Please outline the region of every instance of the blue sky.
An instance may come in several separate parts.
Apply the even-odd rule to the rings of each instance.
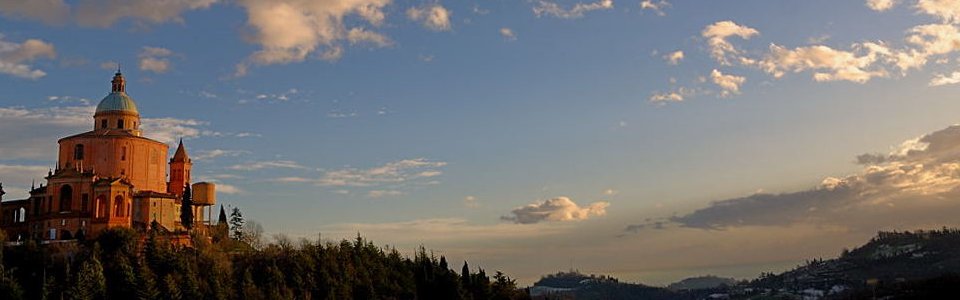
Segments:
[[[809,257],[837,255],[841,248],[859,244],[879,229],[957,225],[942,213],[958,211],[949,198],[956,185],[951,147],[960,104],[956,101],[960,0],[783,1],[393,1],[389,0],[257,1],[56,1],[27,3],[0,1],[0,176],[10,198],[23,197],[32,179],[40,179],[53,162],[57,138],[89,129],[92,108],[107,92],[115,64],[120,63],[144,119],[146,135],[171,144],[182,137],[195,160],[194,177],[220,183],[220,202],[237,206],[272,234],[335,239],[363,233],[378,242],[412,250],[421,243],[457,260],[477,261],[488,269],[501,269],[528,283],[541,274],[572,267],[658,285],[700,273],[742,277],[784,268]]]

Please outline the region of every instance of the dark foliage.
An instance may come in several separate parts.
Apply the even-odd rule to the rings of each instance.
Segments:
[[[9,246],[0,266],[0,299],[202,299],[206,300],[251,299],[528,299],[526,292],[516,287],[515,281],[499,272],[492,281],[481,268],[471,273],[466,263],[460,272],[450,269],[444,256],[437,258],[421,247],[412,258],[401,255],[395,248],[379,247],[359,236],[355,240],[336,243],[301,240],[295,247],[289,240],[281,239],[259,251],[235,239],[224,239],[214,243],[204,237],[193,237],[193,247],[174,247],[158,229],[152,228],[142,233],[127,229],[112,229],[104,232],[95,239],[77,244],[39,245],[31,241],[19,246]]]

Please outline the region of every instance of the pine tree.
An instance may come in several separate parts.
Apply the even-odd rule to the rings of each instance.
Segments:
[[[182,226],[189,230],[193,228],[194,223],[192,194],[190,184],[187,184],[184,190],[181,202],[181,222]]]
[[[105,299],[106,295],[106,279],[103,272],[103,267],[95,253],[82,263],[75,280],[75,285],[69,289],[68,295],[71,299],[82,300]]]
[[[471,286],[471,277],[468,264],[465,260],[461,271],[461,283],[463,288],[469,290]]]
[[[150,269],[146,262],[141,259],[138,263],[136,269],[138,275],[136,285],[137,288],[136,293],[136,299],[141,300],[149,300],[160,299],[160,293],[157,287],[155,274]]]
[[[233,234],[234,239],[241,241],[243,240],[244,231],[243,230],[245,221],[239,208],[234,206],[230,215],[230,228]]]

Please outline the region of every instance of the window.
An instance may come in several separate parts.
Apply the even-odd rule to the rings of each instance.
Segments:
[[[81,212],[87,212],[89,208],[89,195],[87,194],[82,194],[81,199]]]
[[[116,196],[114,203],[113,210],[114,208],[114,216],[117,217],[122,217],[124,212],[123,199],[121,196]]]
[[[122,129],[124,128],[124,124],[123,119],[118,119],[117,123],[117,127],[118,129]]]
[[[84,158],[84,145],[80,144],[76,144],[78,145],[75,145],[74,158],[76,160],[83,160]]]
[[[101,127],[102,129],[106,129],[108,125],[108,120],[104,119],[102,120],[101,121]]]
[[[73,193],[71,185],[63,185],[60,190],[60,203],[59,211],[63,212],[64,211],[70,211],[72,206],[72,197],[73,199],[72,193]]]
[[[126,159],[127,147],[125,146],[121,148],[121,161],[125,161]]]
[[[33,215],[35,215],[35,216],[40,214],[42,203],[42,199],[40,198],[34,198],[33,209]]]
[[[22,207],[19,210],[19,220],[16,221],[21,222],[19,223],[25,222],[26,209]]]

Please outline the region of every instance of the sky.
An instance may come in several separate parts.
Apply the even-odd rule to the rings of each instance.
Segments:
[[[218,183],[218,202],[240,209],[271,236],[333,240],[361,235],[411,254],[420,244],[447,258],[506,273],[529,285],[543,274],[572,269],[658,286],[701,273],[750,279],[761,272],[782,271],[810,258],[838,256],[842,249],[862,244],[878,231],[960,226],[960,120],[960,0],[661,1],[651,0],[475,0],[453,1],[334,0],[0,1],[0,178],[9,199],[18,199],[55,164],[56,139],[91,129],[93,108],[109,91],[109,81],[119,65],[128,81],[127,91],[137,102],[146,136],[174,145],[181,137],[194,161],[193,178]]]

